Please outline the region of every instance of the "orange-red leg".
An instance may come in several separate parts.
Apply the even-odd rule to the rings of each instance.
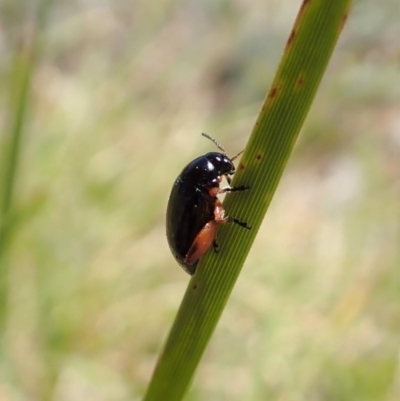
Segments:
[[[215,252],[218,252],[218,244],[216,240],[216,233],[218,224],[224,224],[232,222],[239,225],[244,228],[248,229],[252,228],[245,222],[243,222],[236,218],[231,216],[225,216],[225,210],[217,195],[222,193],[229,192],[242,191],[248,189],[247,185],[237,187],[228,187],[224,188],[214,187],[209,190],[210,195],[215,198],[214,216],[214,220],[209,221],[201,230],[198,235],[197,235],[186,256],[184,262],[189,265],[193,264],[213,245]]]
[[[187,254],[185,258],[185,263],[190,265],[196,262],[209,248],[213,244],[215,237],[218,224],[215,220],[212,220],[206,224],[196,237]]]
[[[252,228],[245,222],[241,221],[238,219],[234,217],[230,216],[225,216],[225,210],[221,202],[217,199],[215,203],[215,207],[214,211],[215,221],[220,224],[224,224],[232,222],[244,228],[248,229]]]

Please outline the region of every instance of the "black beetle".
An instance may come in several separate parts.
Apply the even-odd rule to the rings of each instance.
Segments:
[[[197,158],[186,166],[176,180],[171,191],[167,208],[166,225],[166,230],[169,246],[175,258],[185,271],[191,275],[195,273],[199,258],[213,245],[215,252],[219,251],[216,239],[216,233],[218,225],[233,222],[246,229],[250,229],[247,223],[230,216],[225,216],[225,210],[217,195],[227,192],[243,191],[249,188],[248,186],[228,187],[220,188],[221,177],[226,176],[229,185],[231,181],[231,175],[235,173],[235,167],[233,162],[242,152],[231,158],[227,156],[225,150],[219,145],[217,141],[205,133],[201,134],[211,140],[223,153],[211,152]]]

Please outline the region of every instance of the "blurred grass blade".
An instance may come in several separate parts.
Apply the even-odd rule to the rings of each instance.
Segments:
[[[0,329],[4,328],[5,313],[7,298],[7,288],[8,266],[6,259],[6,253],[12,229],[14,196],[17,171],[21,152],[23,126],[26,118],[30,95],[32,77],[39,51],[39,35],[44,24],[46,15],[52,0],[42,0],[39,5],[34,23],[35,28],[31,30],[24,30],[25,34],[15,52],[11,70],[9,113],[9,132],[2,150],[2,155],[0,177]]]
[[[251,189],[245,193],[228,195],[224,204],[229,214],[246,221],[252,226],[252,231],[242,230],[238,227],[221,227],[218,236],[222,251],[217,255],[209,251],[199,265],[196,274],[191,280],[164,348],[159,360],[145,396],[146,401],[180,401],[188,388],[193,375],[226,303],[253,241],[261,224],[308,111],[333,50],[347,17],[351,0],[304,0],[286,46],[282,60],[269,93],[264,103],[247,147],[238,168],[233,185],[248,184]]]

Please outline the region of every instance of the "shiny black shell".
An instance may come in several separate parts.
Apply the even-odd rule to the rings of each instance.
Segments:
[[[173,255],[186,272],[193,275],[197,267],[198,259],[192,266],[184,262],[189,249],[199,233],[202,229],[209,221],[214,220],[214,211],[216,198],[210,195],[209,190],[214,187],[219,187],[222,176],[231,175],[236,171],[232,161],[224,154],[216,152],[211,152],[195,159],[184,168],[174,183],[168,202],[166,220],[166,230],[169,246]]]

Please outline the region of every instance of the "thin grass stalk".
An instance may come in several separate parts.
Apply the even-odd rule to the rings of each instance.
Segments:
[[[23,30],[24,34],[15,50],[11,71],[8,131],[2,151],[2,160],[0,174],[0,335],[4,331],[6,316],[9,267],[7,254],[10,244],[16,212],[16,200],[15,191],[22,150],[24,127],[30,104],[31,87],[32,79],[39,55],[40,49],[40,35],[44,26],[47,14],[53,0],[42,0],[38,6],[32,30]]]
[[[351,0],[304,0],[290,35],[278,70],[269,92],[264,102],[234,179],[233,185],[250,184],[250,190],[241,194],[228,195],[224,203],[228,213],[250,223],[252,228],[251,232],[239,228],[222,226],[217,235],[221,248],[219,255],[208,252],[199,265],[196,273],[190,281],[172,328],[157,364],[145,396],[144,401],[178,401],[182,399],[188,388],[201,358],[220,317],[274,194],[301,127],[304,121],[349,11]]]

